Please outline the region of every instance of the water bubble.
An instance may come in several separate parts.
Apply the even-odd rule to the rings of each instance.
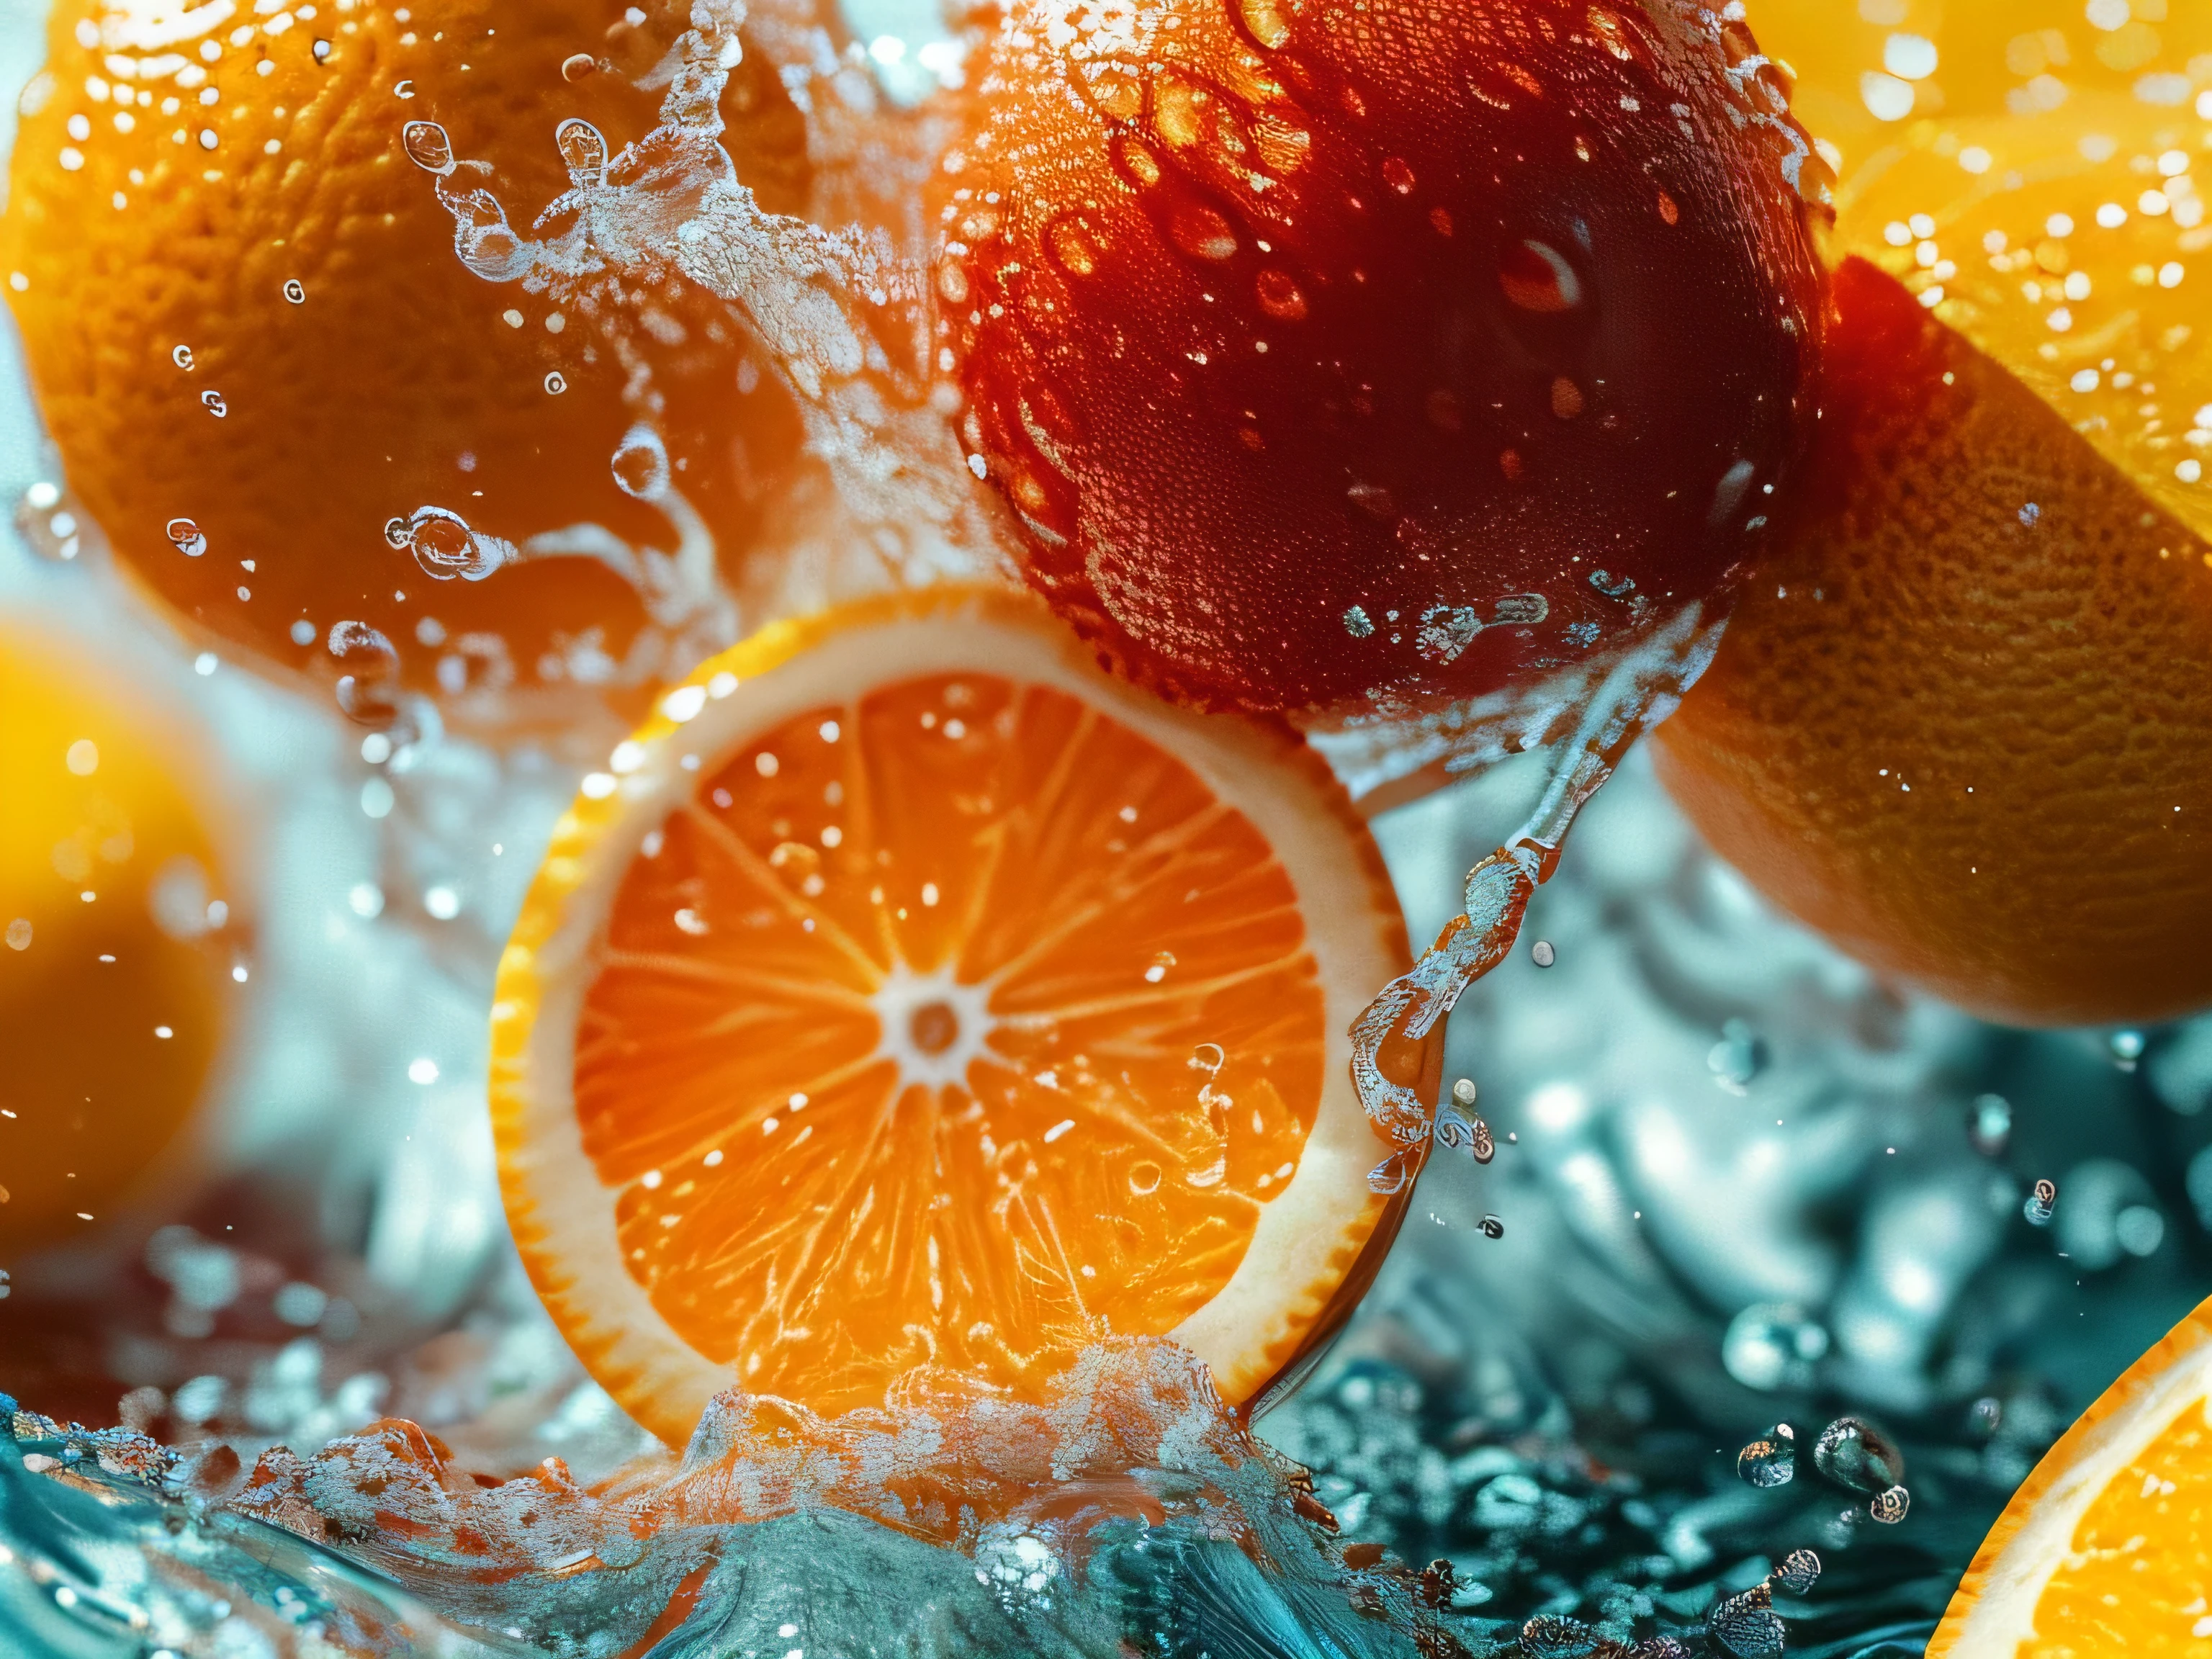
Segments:
[[[605,182],[609,151],[605,136],[587,120],[571,117],[558,125],[554,137],[573,186],[579,189],[595,188]]]
[[[2054,1213],[2057,1194],[2056,1183],[2046,1178],[2037,1180],[2030,1194],[2023,1205],[2023,1215],[2031,1224],[2040,1227],[2050,1224]]]
[[[1978,1097],[1969,1109],[1967,1123],[1970,1141],[1977,1152],[1991,1158],[2001,1156],[2008,1145],[2013,1125],[2012,1108],[2003,1097],[1991,1093]]]
[[[173,348],[171,355],[173,362],[178,368],[190,371],[194,366],[194,354],[188,344],[180,343]]]
[[[1626,597],[1635,589],[1636,584],[1632,577],[1623,575],[1616,577],[1606,569],[1593,570],[1588,580],[1593,588],[1604,596],[1615,599]]]
[[[1893,1485],[1871,1498],[1869,1505],[1869,1514],[1875,1522],[1890,1525],[1898,1524],[1905,1519],[1909,1507],[1911,1495],[1903,1485]]]
[[[1532,945],[1530,952],[1532,960],[1537,967],[1547,969],[1554,964],[1557,959],[1555,947],[1549,940],[1540,939]]]
[[[327,61],[332,51],[332,44],[329,40],[318,38],[313,40],[311,46],[311,54],[314,62],[320,64]]]
[[[303,304],[307,297],[307,292],[302,283],[296,277],[285,280],[281,289],[286,301],[295,305]]]
[[[1780,1618],[1772,1610],[1771,1591],[1764,1583],[1716,1603],[1707,1616],[1708,1632],[1720,1648],[1740,1659],[1771,1659],[1784,1651],[1784,1630]]]
[[[1722,1040],[1712,1046],[1707,1055],[1707,1064],[1718,1083],[1734,1093],[1742,1094],[1766,1064],[1767,1055],[1765,1043],[1743,1019],[1732,1018],[1723,1023]]]
[[[1492,1240],[1501,1239],[1504,1232],[1504,1225],[1501,1218],[1494,1214],[1485,1214],[1480,1223],[1480,1230],[1486,1237]]]
[[[1363,639],[1371,636],[1375,631],[1374,624],[1362,606],[1355,605],[1348,608],[1342,616],[1343,625],[1348,635],[1356,639]]]
[[[1412,167],[1401,157],[1392,156],[1385,159],[1381,167],[1381,173],[1386,183],[1398,194],[1409,196],[1416,186],[1416,178]]]
[[[1547,1614],[1530,1619],[1522,1626],[1519,1639],[1522,1651],[1532,1659],[1581,1659],[1596,1650],[1599,1638],[1591,1627],[1577,1620],[1565,1616]]]
[[[1802,1595],[1809,1593],[1820,1574],[1823,1566],[1817,1553],[1809,1548],[1800,1548],[1791,1552],[1775,1571],[1772,1582],[1793,1594]]]
[[[439,123],[425,120],[406,122],[402,133],[403,147],[410,160],[421,169],[440,178],[451,176],[456,165],[447,132]],[[398,91],[400,96],[411,96],[411,91]]]
[[[227,404],[218,392],[210,388],[200,394],[200,401],[217,419],[227,416]]]
[[[398,667],[398,654],[386,636],[366,623],[344,619],[332,625],[327,638],[327,649],[343,671],[335,687],[336,699],[343,713],[358,723],[388,726],[397,717],[398,711],[395,686]]]
[[[165,526],[165,533],[175,546],[188,557],[198,557],[207,550],[207,538],[194,521],[188,518],[179,517],[170,520]]]
[[[1471,1109],[1476,1104],[1479,1096],[1478,1087],[1471,1079],[1461,1078],[1454,1083],[1451,1092],[1454,1103],[1464,1109]]]
[[[573,84],[597,71],[598,61],[588,53],[578,52],[564,59],[561,66],[561,71],[564,80]]]
[[[5,932],[5,941],[9,948],[20,952],[27,949],[33,941],[33,926],[27,918],[17,917],[9,923]]]
[[[482,580],[518,556],[513,545],[503,539],[473,531],[460,515],[441,507],[428,505],[419,507],[404,521],[403,545],[412,554],[420,568],[434,580],[448,580],[459,578],[471,581]],[[386,524],[386,540],[392,538],[392,524]]]
[[[410,80],[403,80],[394,84],[393,95],[397,98],[404,100],[411,100],[416,94]]]
[[[545,391],[550,395],[560,395],[568,389],[568,382],[561,372],[556,370],[548,373],[544,378],[544,386]]]
[[[1761,1437],[1747,1443],[1739,1451],[1736,1464],[1737,1474],[1747,1484],[1756,1488],[1770,1489],[1790,1483],[1795,1474],[1795,1450],[1794,1431],[1786,1422],[1774,1425]]]
[[[1882,1431],[1859,1417],[1844,1416],[1832,1420],[1820,1434],[1814,1449],[1814,1462],[1821,1474],[1837,1484],[1861,1492],[1875,1493],[1899,1485],[1905,1470],[1901,1452]]]
[[[626,494],[642,501],[656,501],[668,490],[671,473],[669,458],[663,441],[652,428],[641,422],[632,426],[623,436],[612,458],[613,480]]]
[[[386,520],[382,531],[385,540],[395,550],[404,550],[408,548],[410,540],[410,527],[408,520],[398,515]]]
[[[1583,301],[1583,289],[1580,276],[1565,258],[1549,244],[1531,239],[1522,240],[1507,250],[1499,261],[1499,283],[1508,301],[1519,309],[1538,315],[1556,315],[1578,308]]]
[[[1748,1387],[1763,1390],[1810,1385],[1814,1378],[1813,1364],[1826,1352],[1830,1340],[1827,1331],[1792,1304],[1766,1303],[1749,1305],[1734,1316],[1723,1339],[1722,1355],[1724,1367],[1734,1378]]]

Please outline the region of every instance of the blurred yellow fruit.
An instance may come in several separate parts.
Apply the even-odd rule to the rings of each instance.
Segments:
[[[0,627],[0,1245],[34,1244],[105,1217],[164,1151],[200,1096],[222,1036],[232,954],[216,840],[205,807],[214,791],[190,738],[169,728],[148,703],[84,660],[64,654],[18,619]]]

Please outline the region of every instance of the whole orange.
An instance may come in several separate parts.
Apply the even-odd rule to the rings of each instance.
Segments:
[[[241,927],[224,884],[225,826],[210,806],[218,788],[204,746],[162,719],[149,699],[16,617],[0,634],[0,1242],[21,1246],[100,1222],[164,1152],[200,1097],[226,1026]]]
[[[2151,0],[2108,6],[1936,7],[1923,0],[1766,0],[1753,18],[1762,40],[1798,72],[1795,105],[1838,164],[1837,305],[1835,361],[1821,426],[1817,500],[1744,580],[1741,601],[1713,666],[1657,739],[1662,774],[1710,841],[1767,896],[1872,964],[1992,1018],[2026,1024],[2147,1020],[2212,1002],[2212,364],[2203,318],[2212,230],[2195,178],[2212,150],[2212,93],[2201,93],[2212,10]]]
[[[518,236],[570,185],[554,129],[568,118],[592,121],[614,150],[653,128],[660,94],[651,76],[686,22],[678,4],[625,9],[621,0],[441,0],[411,9],[376,0],[179,10],[105,0],[63,0],[52,15],[49,63],[25,94],[0,255],[38,395],[74,492],[131,574],[194,625],[269,664],[357,676],[361,711],[374,716],[393,680],[370,650],[331,661],[332,626],[364,623],[398,652],[397,684],[441,692],[465,715],[506,717],[537,688],[650,684],[732,633],[729,604],[768,485],[789,467],[799,441],[795,416],[720,305],[677,279],[605,280],[564,299],[475,274],[457,255],[455,221],[402,143],[408,122],[441,123],[460,163],[447,188],[495,196]],[[798,208],[808,185],[803,125],[764,63],[735,73],[723,106],[746,180],[772,208]],[[400,526],[428,507],[513,545],[524,557],[476,581],[413,557]],[[619,570],[687,544],[713,543],[652,613]],[[665,448],[672,499],[641,500],[618,480],[613,458],[628,446],[632,485],[652,462],[645,427]],[[531,538],[582,526],[561,550]]]
[[[1869,963],[1993,1018],[2026,1024],[2133,1020],[2178,1014],[2212,996],[2212,547],[2148,498],[2021,383],[1869,264],[1852,260],[1838,272],[1820,470],[1821,495],[1790,539],[1754,570],[1713,666],[1657,738],[1662,777],[1717,850],[1784,908]]]

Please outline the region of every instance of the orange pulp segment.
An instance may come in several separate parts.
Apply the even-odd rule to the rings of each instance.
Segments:
[[[880,1404],[894,1379],[927,1365],[1030,1395],[1084,1344],[1107,1335],[1174,1335],[1206,1358],[1231,1401],[1252,1396],[1314,1339],[1393,1208],[1364,1176],[1382,1152],[1348,1080],[1349,1019],[1407,961],[1401,922],[1370,842],[1317,763],[1275,732],[1171,708],[1106,678],[1026,599],[961,592],[882,602],[769,630],[709,663],[592,779],[560,830],[503,963],[495,1024],[495,1107],[508,1205],[526,1262],[571,1342],[612,1393],[665,1437],[685,1434],[712,1394],[735,1384],[829,1411]]]

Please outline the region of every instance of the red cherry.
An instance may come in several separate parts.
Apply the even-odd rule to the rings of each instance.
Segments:
[[[1678,0],[1595,5],[1536,0],[1016,0],[981,77],[964,139],[945,156],[939,327],[962,371],[969,465],[995,483],[1023,521],[1031,581],[1112,660],[1173,696],[1258,709],[1435,707],[1631,640],[1680,604],[1711,592],[1757,540],[1793,470],[1808,416],[1822,283],[1806,225],[1826,173],[1787,114],[1785,88],[1741,26]]]

